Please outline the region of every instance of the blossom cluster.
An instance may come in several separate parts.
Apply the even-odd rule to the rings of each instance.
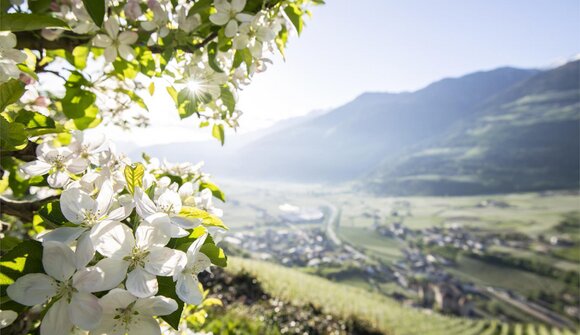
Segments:
[[[265,1],[258,6],[245,0],[188,1],[184,0],[106,0],[107,14],[102,25],[97,27],[88,11],[83,0],[54,0],[49,8],[51,16],[62,21],[68,28],[44,28],[40,36],[49,41],[70,38],[70,32],[77,34],[89,49],[89,53],[96,62],[103,65],[92,70],[102,73],[92,75],[99,79],[99,85],[88,89],[94,92],[106,90],[119,93],[119,89],[110,89],[111,86],[123,86],[122,82],[134,80],[135,73],[125,71],[119,62],[128,62],[140,70],[141,74],[151,79],[162,75],[169,80],[180,117],[184,118],[195,114],[204,121],[237,128],[241,112],[235,108],[238,91],[248,84],[254,74],[266,70],[266,65],[272,61],[268,58],[277,50],[283,52],[289,33],[301,18],[301,14],[295,17],[288,17],[287,6],[298,6],[296,0],[289,0],[272,3]],[[17,65],[25,62],[26,56],[13,49],[16,44],[15,36],[11,34],[8,39],[0,35],[0,66],[6,69],[0,78],[0,84],[21,74]],[[58,72],[63,64],[59,65],[50,71]],[[135,94],[125,94],[136,102]],[[40,62],[47,60],[35,54]],[[55,54],[53,58],[62,57],[62,54]],[[71,56],[63,58],[71,62]],[[22,10],[22,6],[16,6],[17,10]]]
[[[37,149],[37,159],[22,166],[21,172],[30,176],[46,176],[46,181],[59,195],[57,204],[65,222],[52,229],[45,230],[34,238],[42,243],[42,262],[44,273],[31,273],[23,275],[7,288],[7,294],[14,301],[27,306],[43,305],[47,310],[42,320],[40,330],[41,335],[60,335],[83,331],[93,334],[160,334],[160,324],[154,317],[168,315],[178,310],[178,303],[170,297],[159,295],[158,277],[169,277],[174,284],[176,297],[186,304],[200,304],[203,298],[203,290],[196,276],[211,266],[212,262],[202,249],[207,242],[216,243],[225,230],[223,226],[205,227],[200,219],[207,216],[219,221],[222,211],[212,205],[212,194],[208,187],[199,192],[199,185],[207,181],[207,176],[201,173],[198,166],[187,164],[171,164],[150,159],[144,164],[132,164],[128,158],[117,153],[114,146],[100,133],[76,132],[68,145],[55,146],[52,137],[45,137]],[[178,240],[189,242],[179,248]]]

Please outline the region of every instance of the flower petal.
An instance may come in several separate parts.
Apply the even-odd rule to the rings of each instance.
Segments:
[[[112,45],[113,44],[113,40],[108,36],[103,34],[98,34],[93,38],[92,42],[94,46],[102,48],[105,48]]]
[[[86,229],[82,227],[60,227],[51,231],[47,231],[47,232],[41,235],[40,234],[35,238],[41,242],[53,241],[60,242],[65,244],[69,244],[76,240]]]
[[[66,245],[60,242],[48,241],[43,244],[43,250],[42,261],[45,272],[52,277],[62,282],[68,280],[74,273],[76,269],[74,252]]]
[[[227,13],[221,12],[220,12],[210,15],[209,20],[216,25],[217,25],[221,26],[227,24],[230,19],[229,15]]]
[[[78,240],[75,252],[75,262],[76,268],[80,270],[86,267],[88,263],[92,260],[95,254],[95,249],[93,243],[91,239],[90,232],[85,232]]]
[[[105,29],[107,33],[112,39],[116,39],[119,33],[119,24],[118,20],[116,16],[110,16],[104,24]]]
[[[66,167],[67,171],[73,174],[79,174],[83,172],[88,168],[89,162],[87,159],[79,158],[74,158],[67,162]]]
[[[89,293],[98,291],[99,288],[102,287],[103,282],[105,273],[101,268],[91,267],[77,272],[73,276],[73,280],[72,284],[78,291],[83,292]]]
[[[24,164],[21,168],[22,171],[26,174],[32,176],[37,176],[47,174],[51,168],[51,164],[38,160],[30,162]]]
[[[145,260],[145,269],[150,273],[161,276],[172,276],[176,271],[185,267],[187,260],[185,253],[181,251],[164,247],[152,247],[149,254]]]
[[[130,31],[125,31],[120,33],[118,39],[121,44],[123,44],[127,45],[134,44],[137,40],[138,38],[138,34],[136,32]]]
[[[118,46],[118,51],[121,58],[128,61],[132,61],[136,58],[136,53],[134,49],[130,46],[128,45],[122,44]]]
[[[112,203],[114,193],[111,182],[109,180],[105,180],[102,184],[99,193],[96,200],[97,206],[97,212],[99,216],[103,216],[107,214]]]
[[[103,256],[108,257],[122,258],[131,254],[132,250],[135,245],[135,241],[131,229],[124,224],[112,224],[102,229],[102,234],[97,238],[97,242],[95,246],[96,250]]]
[[[246,4],[246,0],[232,0],[231,3],[232,10],[233,10],[236,12],[241,12],[244,8]]]
[[[126,276],[129,264],[127,261],[119,259],[111,258],[104,258],[97,263],[94,268],[100,269],[104,274],[102,282],[93,289],[93,292],[97,292],[109,290],[119,286]]]
[[[102,307],[105,312],[112,311],[119,308],[125,308],[137,300],[135,296],[126,290],[122,289],[113,289],[102,297],[100,301]]]
[[[252,15],[243,13],[240,13],[235,16],[235,18],[240,22],[248,22],[252,21],[254,17]]]
[[[103,310],[99,303],[99,299],[90,293],[82,292],[74,292],[72,298],[68,307],[69,317],[73,324],[83,329],[88,330],[96,328],[102,318]]]
[[[170,237],[164,233],[164,231],[153,225],[142,223],[137,229],[135,233],[136,246],[141,249],[148,249],[151,247],[157,246],[161,247],[166,245],[169,241]]]
[[[78,224],[82,223],[85,217],[83,213],[88,210],[89,211],[95,211],[97,208],[97,202],[91,197],[86,193],[77,188],[71,188],[62,192],[60,199],[61,210],[66,219],[74,223]]]
[[[167,190],[162,193],[159,197],[157,201],[157,207],[164,212],[169,212],[174,214],[178,214],[181,210],[182,205],[181,198],[177,192],[171,190]]]
[[[57,335],[70,334],[73,328],[73,325],[69,318],[68,308],[68,304],[66,299],[58,299],[50,308],[44,317],[41,323],[40,330],[41,335]]]
[[[186,275],[180,275],[177,280],[176,285],[176,293],[181,300],[186,303],[189,304],[197,305],[201,303],[203,299],[203,293],[200,288],[199,283],[198,277],[187,273]]]
[[[150,317],[142,316],[138,316],[138,318],[129,330],[128,335],[160,335],[161,331],[159,323],[154,319]]]
[[[155,295],[158,291],[158,285],[157,278],[152,274],[139,267],[137,267],[127,275],[126,286],[128,291],[134,295],[138,297],[143,298]]]
[[[0,329],[4,328],[8,326],[14,322],[18,316],[19,315],[15,312],[11,310],[0,310]]]
[[[47,275],[40,273],[34,273],[25,275],[17,279],[16,282],[9,286],[6,291],[9,297],[13,300],[23,305],[32,306],[43,303],[56,294],[58,285],[56,281]]]
[[[113,46],[108,46],[105,50],[104,52],[105,60],[110,63],[114,62],[116,60],[117,56],[117,49]]]
[[[178,306],[175,300],[173,299],[162,296],[156,296],[136,300],[135,304],[134,309],[143,314],[147,316],[161,316],[170,314],[177,310]]]
[[[69,180],[70,178],[67,172],[65,171],[58,170],[48,176],[47,181],[50,186],[54,188],[63,188]]]
[[[227,24],[225,28],[225,36],[230,38],[235,36],[237,34],[238,28],[238,24],[236,20],[230,20]]]
[[[138,215],[144,218],[151,216],[157,212],[155,204],[152,201],[143,191],[141,188],[137,187],[135,189],[134,199],[136,204],[136,208]]]

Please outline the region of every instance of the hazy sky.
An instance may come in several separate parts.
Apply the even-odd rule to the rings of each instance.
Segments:
[[[580,0],[574,0],[398,0],[327,0],[327,4],[313,9],[313,15],[300,37],[294,37],[288,46],[286,63],[277,57],[267,71],[254,77],[254,82],[240,94],[239,106],[243,111],[240,130],[245,133],[269,125],[278,120],[307,113],[313,110],[335,107],[351,100],[364,91],[389,91],[393,92],[418,89],[438,79],[509,65],[519,67],[547,67],[575,56],[580,52]],[[175,111],[167,107],[171,103],[163,97],[155,97],[155,106],[151,114],[154,127],[132,133],[131,137],[142,145],[157,143],[179,142],[212,137],[207,128],[199,131],[192,121],[180,123]]]

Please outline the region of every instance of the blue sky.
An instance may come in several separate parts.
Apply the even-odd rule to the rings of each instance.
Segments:
[[[547,67],[575,56],[580,52],[580,0],[398,0],[327,0],[327,5],[313,8],[313,14],[301,36],[292,38],[288,47],[286,63],[276,57],[266,72],[256,76],[252,84],[240,94],[240,107],[244,112],[241,131],[246,132],[267,126],[280,119],[301,115],[313,110],[335,107],[347,102],[366,91],[396,91],[415,90],[441,78],[504,66],[529,67]],[[166,141],[183,141],[192,138],[192,123],[179,123],[178,118],[167,118],[166,112],[159,116],[159,130],[169,135],[162,138]],[[198,131],[203,139],[210,136],[207,132]],[[153,138],[145,133],[144,138]]]

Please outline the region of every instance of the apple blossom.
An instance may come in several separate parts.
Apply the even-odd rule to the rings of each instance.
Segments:
[[[135,237],[129,227],[124,224],[110,226],[99,238],[97,245],[97,250],[101,255],[117,260],[115,272],[128,273],[126,283],[127,290],[138,297],[148,297],[156,294],[158,290],[157,276],[171,276],[186,263],[186,255],[181,251],[164,247],[169,241],[169,237],[156,227],[142,223],[136,230]]]
[[[174,274],[174,279],[176,282],[176,293],[181,300],[189,304],[199,305],[203,298],[203,292],[200,288],[199,281],[197,275],[211,266],[211,260],[204,254],[199,251],[199,250],[207,238],[207,234],[204,234],[192,243],[187,252],[187,262],[183,268]]]
[[[17,42],[16,37],[13,33],[5,31],[0,31],[0,84],[11,78],[18,78],[21,72],[17,65],[17,64],[25,61],[27,57],[25,53],[15,49]]]
[[[106,34],[99,34],[94,37],[93,41],[93,45],[105,49],[104,55],[107,62],[114,62],[118,55],[125,60],[130,61],[135,60],[135,52],[131,46],[133,44],[137,41],[138,37],[137,33],[130,31],[119,32],[120,30],[118,19],[116,16],[110,16],[104,24]]]
[[[242,12],[246,4],[246,0],[232,0],[230,3],[226,0],[215,0],[214,3],[217,13],[213,14],[209,17],[210,21],[216,25],[225,26],[225,37],[234,37],[238,31],[238,22],[248,22],[252,20],[252,15],[247,14]]]
[[[42,263],[46,274],[40,273],[27,274],[19,278],[7,288],[7,294],[13,300],[24,305],[31,306],[44,303],[52,297],[53,301],[41,324],[41,335],[57,335],[69,333],[74,325],[84,329],[93,329],[99,324],[102,313],[102,308],[95,296],[91,294],[100,284],[104,274],[98,269],[76,271],[75,256],[72,250],[63,243],[51,241],[44,243],[43,248]]]
[[[113,289],[99,300],[103,308],[103,319],[99,327],[91,331],[89,335],[131,334],[129,335],[154,334],[161,334],[161,330],[159,324],[153,317],[167,315],[177,310],[177,303],[172,299],[161,296],[157,296],[144,298],[140,298],[123,289]]]
[[[44,143],[37,147],[37,160],[24,164],[20,169],[29,176],[36,176],[49,174],[47,180],[50,186],[57,188],[63,188],[70,179],[69,173],[78,174],[86,170],[87,164],[85,160],[75,157],[73,151],[66,147],[51,148],[48,144]]]

